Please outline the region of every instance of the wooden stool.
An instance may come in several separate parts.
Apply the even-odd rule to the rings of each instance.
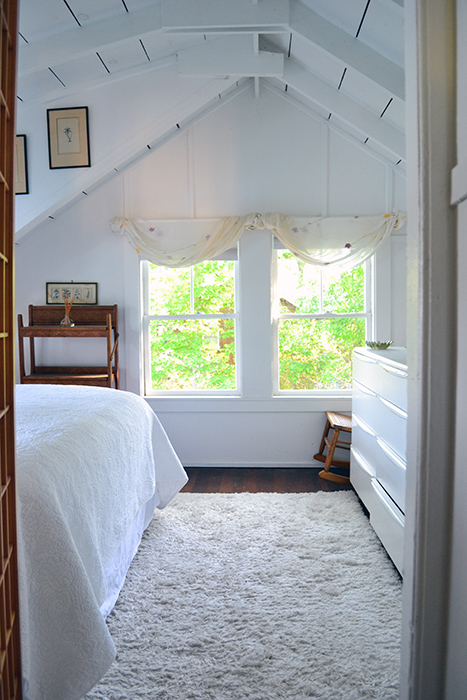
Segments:
[[[339,435],[341,431],[352,434],[352,419],[348,416],[332,412],[326,412],[327,418],[319,451],[313,458],[324,463],[324,470],[319,472],[319,476],[325,479],[339,483],[349,484],[350,480],[348,476],[343,476],[330,471],[330,466],[347,469],[350,469],[350,462],[345,460],[338,459],[334,459],[334,452],[336,448],[351,450],[350,449],[351,442],[339,440]],[[331,439],[328,438],[329,432],[333,429],[333,434]],[[327,446],[327,455],[323,454]]]

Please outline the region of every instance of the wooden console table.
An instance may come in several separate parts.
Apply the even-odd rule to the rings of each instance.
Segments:
[[[104,306],[77,305],[72,307],[71,316],[75,324],[71,327],[60,326],[60,322],[64,316],[64,306],[37,306],[29,305],[29,325],[24,327],[22,315],[18,314],[19,356],[20,384],[68,384],[102,386],[119,388],[118,341],[118,305]],[[101,366],[36,366],[34,342],[35,338],[106,338],[106,364]],[[29,338],[30,364],[30,374],[26,374],[24,358],[24,338]]]

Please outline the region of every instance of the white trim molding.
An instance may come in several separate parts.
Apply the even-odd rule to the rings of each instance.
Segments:
[[[453,480],[456,373],[456,212],[450,205],[450,176],[456,161],[455,52],[455,0],[409,0],[405,3],[407,108],[408,280],[408,353],[409,383],[406,524],[400,700],[445,700],[450,551]]]

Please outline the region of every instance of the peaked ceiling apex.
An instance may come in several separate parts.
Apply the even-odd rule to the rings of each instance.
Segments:
[[[289,22],[289,0],[262,0],[258,2],[254,0],[238,0],[228,3],[217,0],[199,0],[195,3],[191,0],[162,0],[162,26],[165,32],[181,33],[190,32],[205,33],[214,32],[253,31],[270,32],[285,31]]]

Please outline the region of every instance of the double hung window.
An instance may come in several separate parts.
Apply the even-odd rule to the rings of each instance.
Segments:
[[[144,316],[144,345],[146,385],[146,395],[161,391],[170,392],[234,392],[237,386],[236,365],[235,261],[223,261],[211,260],[186,268],[167,268],[154,265],[148,262],[143,262]]]
[[[272,242],[263,248],[265,256],[271,256],[270,264],[261,266],[269,273],[257,274],[257,248],[243,241],[239,248],[238,260],[211,260],[186,268],[166,268],[143,262],[143,336],[146,395],[193,394],[204,395],[259,396],[256,386],[251,392],[248,382],[258,382],[250,360],[264,365],[258,368],[265,396],[302,392],[344,391],[351,388],[352,352],[355,346],[363,345],[371,318],[369,297],[371,262],[343,273],[339,268],[314,266],[302,262],[287,250],[273,250]],[[250,232],[243,235],[255,236],[261,232]],[[270,381],[263,379],[269,371]],[[264,343],[264,352],[257,347]]]
[[[350,389],[352,380],[352,352],[354,347],[364,345],[367,325],[370,315],[367,309],[366,278],[365,269],[371,264],[367,263],[348,271],[333,267],[314,266],[302,262],[290,252],[279,249],[277,256],[276,294],[278,303],[277,324],[278,371],[278,391]]]

